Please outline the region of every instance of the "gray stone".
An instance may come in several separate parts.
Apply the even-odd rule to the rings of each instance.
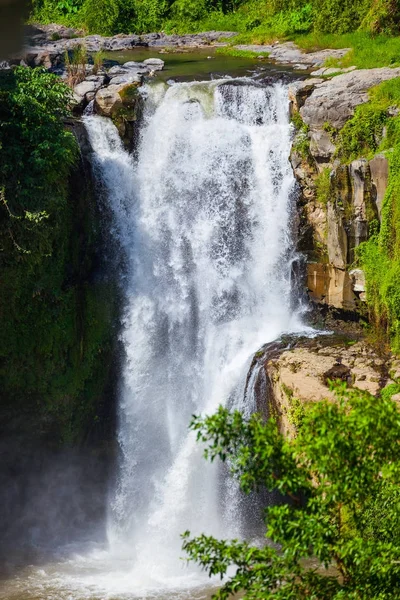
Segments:
[[[264,46],[260,45],[239,45],[234,47],[243,50],[249,50],[261,53],[261,52],[268,52],[269,58],[280,63],[300,65],[308,65],[308,67],[322,66],[328,58],[340,59],[344,57],[351,49],[330,49],[307,53],[303,52],[297,45],[292,42],[278,43]]]
[[[93,91],[94,92],[90,92],[86,93],[85,98],[86,102],[88,103],[95,99],[95,92]]]
[[[143,80],[143,75],[138,72],[134,72],[130,73],[129,72],[124,75],[120,75],[113,77],[110,81],[110,85],[114,85],[129,84],[136,83],[141,84]],[[147,70],[145,73],[148,74]]]
[[[289,99],[291,103],[291,107],[294,112],[298,112],[301,107],[303,106],[306,99],[313,91],[316,85],[323,82],[323,79],[313,78],[304,80],[291,82],[288,89]]]
[[[324,73],[324,76],[330,76],[342,73],[345,71],[343,69],[339,68],[331,67],[333,68],[327,68]]]
[[[313,156],[319,160],[325,162],[329,162],[332,156],[336,149],[335,145],[334,145],[328,132],[323,129],[318,129],[310,132],[310,151]]]
[[[348,244],[346,232],[344,228],[342,216],[339,213],[335,206],[332,202],[328,202],[327,221],[328,225],[327,244],[328,255],[330,264],[339,269],[345,270],[347,263],[347,258]]]
[[[118,93],[118,86],[114,85],[111,85],[106,88],[102,88],[98,90],[95,97],[94,108],[96,113],[106,117],[110,117],[118,108],[122,107],[122,101],[120,96]]]
[[[97,81],[89,81],[85,80],[74,87],[74,93],[79,96],[84,96],[89,92],[94,92],[98,90],[101,86],[101,83]]]
[[[150,58],[145,60],[144,59],[143,64],[147,66],[145,67],[149,67],[154,71],[159,71],[163,70],[165,63],[162,59],[156,58]],[[211,57],[206,57],[209,58]]]
[[[104,85],[105,81],[105,76],[103,75],[88,75],[87,77],[86,75],[85,81],[97,82],[101,85]]]
[[[313,129],[321,128],[327,122],[340,130],[348,119],[352,117],[357,106],[368,101],[368,89],[384,81],[400,76],[400,68],[393,68],[385,67],[374,69],[353,71],[339,75],[316,86],[312,94],[308,97],[300,111],[303,120]]]
[[[352,287],[353,291],[357,294],[362,301],[366,301],[366,283],[365,272],[361,269],[354,269],[349,272],[352,282]]]
[[[325,74],[326,69],[327,71],[326,67],[324,67],[312,72],[311,75],[313,77],[320,77]]]
[[[122,65],[121,69],[130,69],[128,70],[135,69],[142,69],[145,63],[138,62],[132,61],[128,61]],[[115,67],[111,68],[115,70]],[[110,71],[108,72],[111,72],[111,70],[110,68]]]
[[[389,163],[387,157],[383,154],[377,154],[369,163],[371,174],[372,183],[375,190],[375,200],[379,216],[381,219],[382,203],[387,189],[389,174]]]

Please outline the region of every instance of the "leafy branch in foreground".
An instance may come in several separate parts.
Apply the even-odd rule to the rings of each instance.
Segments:
[[[220,541],[204,535],[191,540],[189,531],[183,535],[183,546],[190,560],[198,562],[211,575],[226,576],[229,567],[236,567],[236,574],[225,581],[215,598],[225,599],[241,591],[247,600],[259,599],[378,600],[400,598],[400,413],[396,404],[388,397],[377,398],[359,390],[348,390],[342,385],[335,385],[337,402],[308,403],[300,430],[295,439],[284,439],[273,419],[264,423],[257,414],[247,420],[238,412],[230,412],[221,406],[215,415],[202,418],[195,416],[190,427],[197,432],[198,440],[206,444],[205,455],[211,462],[217,458],[228,463],[246,493],[263,488],[282,493],[281,503],[266,508],[266,544],[259,547],[240,541]]]

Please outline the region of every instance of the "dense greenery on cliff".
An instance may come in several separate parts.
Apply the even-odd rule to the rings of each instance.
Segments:
[[[246,600],[268,599],[381,600],[398,599],[400,594],[400,498],[399,489],[400,467],[400,414],[397,405],[387,395],[377,398],[359,390],[347,390],[342,384],[337,389],[337,402],[311,402],[305,406],[297,437],[290,440],[284,438],[273,419],[264,422],[255,414],[247,422],[239,412],[232,413],[223,408],[211,417],[195,418],[192,427],[206,446],[206,458],[227,461],[245,493],[265,488],[281,494],[281,500],[266,507],[266,537],[277,545],[252,545],[248,542],[219,540],[205,535],[191,539],[188,531],[184,536],[184,548],[191,559],[201,564],[210,574],[226,576],[225,582],[214,598],[226,600],[238,594]]]
[[[99,353],[106,352],[109,345],[110,329],[107,298],[100,285],[95,286],[89,282],[94,252],[94,219],[87,194],[81,192],[85,189],[84,174],[78,186],[73,184],[79,169],[79,152],[74,136],[65,129],[63,118],[68,116],[70,91],[57,77],[42,70],[20,67],[0,74],[0,299],[0,378],[2,391],[0,410],[12,414],[28,410],[45,420],[56,438],[65,441],[75,440],[89,425],[88,420],[95,417],[93,405],[104,381],[104,367]]]
[[[124,32],[141,33],[163,29],[170,31],[189,31],[213,29],[238,31],[255,39],[264,40],[273,35],[282,36],[308,32],[342,33],[360,29],[368,32],[393,34],[399,31],[400,9],[397,0],[133,0],[33,0],[31,19],[43,22],[60,22],[70,25],[84,27],[91,32],[109,34]]]

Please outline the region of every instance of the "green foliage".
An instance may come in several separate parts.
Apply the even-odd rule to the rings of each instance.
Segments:
[[[353,31],[358,28],[366,15],[370,5],[370,0],[314,0],[315,19],[314,24],[315,30],[324,33],[334,32],[339,34]]]
[[[337,156],[346,162],[350,162],[360,156],[368,158],[373,156],[376,152],[382,139],[382,133],[387,117],[386,110],[378,108],[369,104],[364,104],[356,108],[354,117],[345,124],[338,135],[337,141],[338,145]]]
[[[396,404],[387,398],[377,398],[358,390],[348,390],[341,385],[336,387],[337,402],[310,403],[306,405],[297,437],[288,441],[280,434],[274,419],[265,423],[256,414],[246,421],[241,414],[221,408],[214,416],[194,419],[191,426],[200,441],[206,444],[205,456],[212,461],[218,458],[230,464],[232,473],[239,481],[242,489],[247,493],[262,488],[282,493],[281,503],[266,508],[266,537],[277,545],[254,546],[242,541],[222,541],[203,535],[192,540],[188,531],[183,536],[183,546],[190,559],[196,561],[212,575],[219,574],[227,578],[214,598],[227,599],[236,594],[243,594],[244,600],[275,599],[373,600],[396,599],[400,593],[400,494],[400,415]],[[318,563],[317,568],[310,566],[310,560]],[[235,575],[226,574],[233,566]]]
[[[391,35],[395,35],[399,33],[400,19],[400,6],[397,0],[375,0],[361,24],[361,28],[365,29],[373,33],[377,33],[382,32]]]
[[[87,279],[91,269],[90,252],[94,253],[94,215],[90,215],[89,197],[70,192],[70,179],[78,164],[78,149],[74,136],[65,129],[62,118],[69,116],[70,89],[55,76],[43,70],[19,67],[12,71],[2,73],[0,80],[0,267],[2,275],[0,285],[0,376],[2,392],[2,409],[8,406],[11,411],[33,411],[35,418],[46,418],[49,424],[54,419],[58,440],[75,441],[93,417],[94,407],[106,373],[103,363],[110,340],[110,294],[98,284],[89,285]],[[95,381],[98,389],[90,394]]]
[[[240,50],[233,48],[229,46],[224,46],[216,49],[216,54],[225,55],[244,58],[257,58],[261,57],[266,58],[268,57],[268,52],[262,53],[253,51],[245,50]]]
[[[388,154],[390,171],[389,183],[382,207],[382,222],[380,232],[360,247],[359,254],[360,262],[366,273],[368,307],[376,330],[385,332],[390,340],[393,352],[400,353],[400,247],[400,138],[398,138],[397,146]]]
[[[82,5],[82,0],[61,0],[57,3],[56,8],[60,13],[68,15],[72,14],[76,14],[78,12]]]
[[[326,48],[326,34],[334,33],[334,43],[346,47],[353,47],[354,63],[360,66],[362,61],[377,62],[395,57],[399,42],[392,39],[389,48],[384,47],[387,36],[398,33],[399,23],[399,9],[397,0],[268,0],[172,0],[64,0],[33,0],[31,20],[47,23],[55,21],[69,25],[85,27],[92,33],[112,34],[124,32],[140,33],[161,30],[180,33],[213,29],[239,32],[236,42],[267,43],[277,38],[300,37],[303,45],[322,44]],[[385,35],[373,39],[369,38],[369,33]],[[363,32],[353,37],[350,33],[359,29]],[[371,47],[378,52],[371,54]],[[364,45],[359,43],[362,38]]]
[[[337,156],[348,163],[360,157],[371,158],[378,150],[389,149],[398,143],[397,119],[392,118],[390,111],[393,107],[400,106],[400,77],[384,82],[369,91],[370,101],[357,107],[353,117],[348,121],[337,135],[335,141],[337,145]]]
[[[328,168],[324,168],[318,175],[315,180],[316,190],[316,197],[318,201],[322,204],[326,205],[329,200],[331,192],[331,170]]]
[[[118,21],[120,13],[119,0],[86,0],[83,7],[83,23],[90,33],[96,33],[104,35],[111,35],[116,33],[116,25]],[[126,10],[126,15],[127,25],[132,16],[128,10]],[[128,7],[131,2],[127,2]]]
[[[293,150],[299,154],[305,161],[311,158],[309,136],[308,137],[309,128],[303,121],[299,112],[293,112],[291,119],[293,125],[295,129],[296,133],[293,143]]]
[[[359,68],[372,68],[399,64],[400,60],[400,39],[397,37],[390,37],[384,34],[376,35],[372,35],[368,32],[360,31],[339,35],[335,33],[326,34],[316,31],[304,36],[294,36],[295,42],[306,51],[310,51],[327,48],[352,48],[342,59],[330,59],[326,62],[326,66],[333,67],[345,67],[356,66]]]

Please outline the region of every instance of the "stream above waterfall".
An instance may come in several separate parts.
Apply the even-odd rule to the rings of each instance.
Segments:
[[[297,78],[302,77],[300,73],[294,70],[292,66],[276,65],[264,58],[260,59],[249,57],[237,57],[217,53],[214,47],[202,48],[179,50],[161,53],[155,48],[138,48],[122,52],[116,51],[104,53],[104,60],[106,65],[122,64],[131,61],[140,62],[153,57],[161,58],[165,63],[164,70],[157,72],[156,80],[163,81],[173,80],[180,81],[207,80],[224,76],[235,77],[261,77],[270,75],[277,77],[279,74]]]
[[[122,265],[119,274],[124,307],[120,339],[125,353],[120,384],[118,437],[120,452],[116,485],[110,490],[106,543],[101,546],[73,549],[66,556],[15,571],[0,584],[0,598],[7,600],[86,600],[165,599],[198,600],[208,598],[218,582],[210,583],[205,573],[183,562],[180,534],[187,529],[223,537],[245,537],[257,518],[257,507],[242,496],[236,485],[219,466],[207,464],[193,434],[187,431],[192,414],[213,413],[221,403],[251,414],[255,407],[253,391],[246,378],[255,351],[285,332],[302,330],[301,319],[294,308],[292,270],[295,253],[293,215],[295,200],[295,181],[289,161],[292,136],[289,114],[287,86],[279,81],[265,86],[247,77],[168,84],[158,81],[143,88],[145,107],[136,157],[126,151],[111,120],[93,115],[83,119],[93,151],[92,164],[99,195],[111,217],[110,229]]]

